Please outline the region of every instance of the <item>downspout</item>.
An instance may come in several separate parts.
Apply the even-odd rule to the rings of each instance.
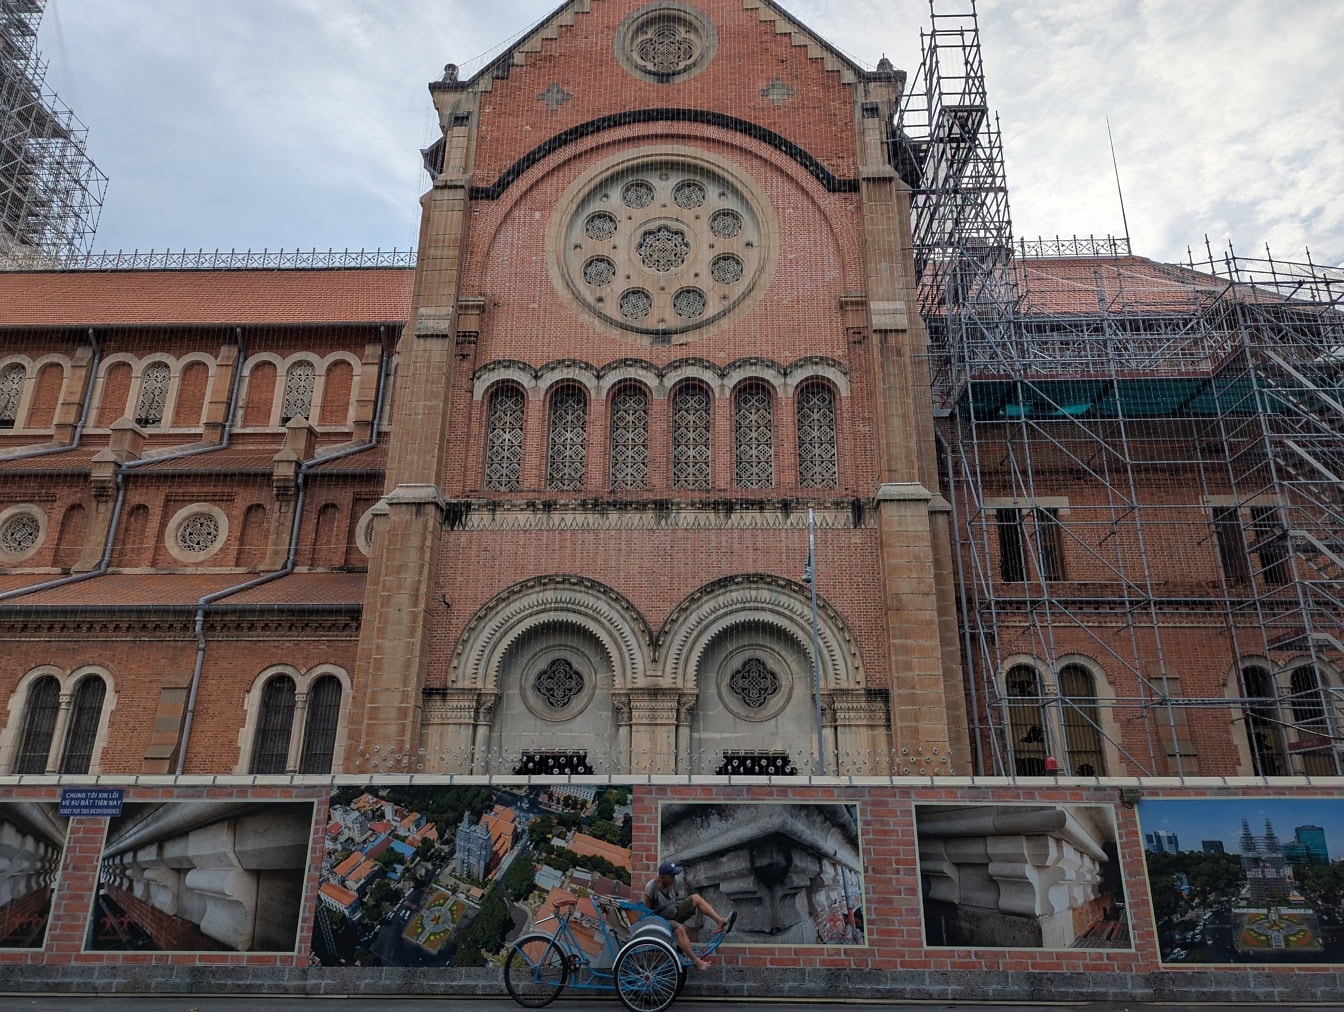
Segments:
[[[297,491],[286,560],[280,569],[254,578],[246,582],[205,595],[197,601],[194,625],[197,649],[188,695],[175,772],[179,776],[183,774],[192,729],[207,645],[204,629],[205,615],[208,608],[221,599],[274,581],[291,574],[295,566],[304,500],[306,495],[306,478],[310,469],[318,465],[373,448],[377,444],[382,413],[384,389],[389,361],[386,326],[380,324],[381,352],[375,406],[369,440],[361,444],[301,463],[296,478]]]
[[[70,451],[79,447],[90,410],[93,392],[101,359],[101,343],[94,328],[90,327],[87,332],[94,351],[89,371],[89,377],[78,423],[71,443],[67,445],[45,447],[4,457],[2,461],[22,460]]]
[[[238,366],[235,371],[231,388],[227,416],[220,443],[186,449],[157,456],[118,463],[115,478],[116,491],[112,513],[102,555],[97,566],[88,572],[70,575],[38,584],[0,593],[0,603],[19,597],[88,580],[106,574],[109,567],[125,495],[125,473],[131,469],[148,464],[174,460],[228,448],[239,389],[244,356],[241,328],[234,328],[239,351]],[[86,398],[74,439],[71,446],[45,450],[6,459],[13,460],[55,452],[64,452],[78,446],[88,413],[93,387],[92,379],[86,392]],[[94,377],[100,348],[95,345]]]

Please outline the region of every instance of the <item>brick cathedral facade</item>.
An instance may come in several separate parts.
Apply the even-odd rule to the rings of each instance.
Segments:
[[[971,774],[976,695],[965,671],[973,652],[954,550],[952,468],[940,448],[911,238],[911,188],[896,170],[889,137],[906,77],[886,63],[865,71],[767,0],[656,2],[574,0],[468,80],[451,68],[430,89],[443,134],[424,154],[430,174],[414,267],[0,273],[0,552],[2,772],[204,773],[453,772],[584,769],[603,774],[744,771]],[[1204,772],[1236,773],[1250,762],[1245,748],[1220,751],[1218,727],[1183,723],[1168,755],[1205,748]],[[1121,745],[1142,736],[1106,711],[1090,772],[1135,770]],[[1224,694],[1230,656],[1217,656],[1197,678],[1201,697]],[[1026,722],[1022,743],[1069,735],[1063,715]],[[1032,523],[1047,525],[1059,506],[1046,494],[1033,503]],[[1069,262],[1040,268],[1067,293]],[[807,585],[810,516],[818,545]]]

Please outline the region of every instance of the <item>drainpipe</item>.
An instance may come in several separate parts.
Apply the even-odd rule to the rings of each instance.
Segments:
[[[279,570],[259,576],[241,584],[205,595],[198,600],[195,613],[194,628],[197,644],[197,651],[188,696],[175,773],[178,777],[183,774],[191,734],[207,644],[204,628],[206,610],[213,604],[223,598],[252,589],[290,575],[295,566],[304,500],[306,495],[306,478],[309,470],[319,464],[338,459],[372,448],[377,444],[381,422],[384,389],[389,361],[386,326],[379,327],[382,346],[374,412],[369,441],[301,464],[296,478],[297,492],[286,559]]]
[[[239,389],[244,353],[241,328],[235,328],[236,342],[239,348],[238,365],[235,370],[230,392],[227,416],[220,443],[180,450],[157,456],[118,463],[115,475],[115,499],[102,554],[97,567],[85,573],[74,574],[31,586],[19,588],[0,594],[0,603],[19,597],[88,580],[106,574],[110,564],[117,529],[124,502],[126,471],[152,463],[174,460],[228,448]],[[94,383],[91,379],[86,392],[86,398],[73,443],[67,447],[42,450],[7,459],[12,460],[70,450],[78,447],[88,412]],[[95,378],[99,347],[95,344],[95,357],[92,370]]]
[[[89,370],[89,379],[81,408],[80,415],[72,442],[67,445],[45,447],[4,457],[3,461],[21,460],[74,450],[79,447],[90,409],[93,391],[96,382],[98,369],[101,359],[101,343],[97,336],[94,328],[90,327],[87,333],[94,350]]]

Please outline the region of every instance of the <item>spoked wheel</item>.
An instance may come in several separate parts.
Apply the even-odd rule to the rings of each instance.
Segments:
[[[504,964],[504,982],[509,995],[519,1004],[528,1008],[542,1008],[554,1000],[564,988],[568,978],[568,964],[564,954],[551,936],[540,934],[528,934],[517,940],[510,949]]]
[[[630,1012],[662,1012],[677,998],[682,981],[683,969],[676,951],[667,943],[652,939],[636,939],[625,946],[617,957],[614,968],[615,984],[618,997]]]

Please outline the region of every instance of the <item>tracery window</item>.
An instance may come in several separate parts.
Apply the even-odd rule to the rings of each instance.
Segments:
[[[251,770],[255,774],[280,774],[286,772],[296,699],[295,683],[289,676],[279,675],[268,680],[262,690],[259,716],[257,720]]]
[[[496,389],[491,396],[488,409],[485,475],[485,487],[489,489],[509,491],[521,488],[525,402],[523,390],[511,385],[504,385]]]
[[[341,707],[342,685],[335,675],[324,675],[316,680],[309,690],[303,743],[298,772],[302,774],[323,774],[331,772]]]
[[[210,513],[200,512],[187,517],[179,526],[177,532],[178,545],[184,552],[199,554],[211,551],[218,543],[221,532],[218,520]]]
[[[1105,776],[1105,765],[1099,728],[1093,676],[1086,668],[1078,664],[1064,665],[1059,674],[1060,693],[1067,701],[1063,707],[1063,728],[1071,773],[1082,776]]]
[[[292,364],[286,375],[284,397],[280,421],[283,426],[295,417],[306,418],[310,415],[316,377],[316,368],[311,362],[301,361]]]
[[[769,488],[774,484],[773,465],[773,402],[770,390],[763,383],[746,383],[738,390],[734,403],[734,416],[735,484],[742,488]]]
[[[799,465],[799,485],[805,488],[836,488],[838,484],[838,464],[835,403],[831,389],[822,383],[811,383],[801,389],[796,398]]]
[[[162,423],[171,376],[170,367],[164,362],[155,362],[146,367],[143,373],[135,420],[137,425],[144,427],[158,426]]]
[[[1046,722],[1042,707],[1039,675],[1034,667],[1025,664],[1012,666],[1006,677],[1007,700],[1006,704],[1011,750],[1016,774],[1022,776],[1039,776],[1044,774],[1047,743]]]
[[[672,401],[672,483],[675,488],[706,489],[711,488],[711,397],[708,389],[697,383],[686,383],[677,388]]]
[[[15,557],[24,555],[32,551],[42,540],[42,522],[38,515],[26,510],[20,510],[14,513],[0,525],[0,554]]]
[[[565,658],[557,658],[536,674],[533,685],[537,695],[553,709],[560,710],[565,708],[584,692],[585,682],[583,675]]]
[[[1269,671],[1259,667],[1247,667],[1241,672],[1246,696],[1243,713],[1247,738],[1255,774],[1259,776],[1283,776],[1289,773],[1273,679]]]
[[[21,739],[13,770],[14,774],[40,774],[46,771],[60,704],[60,688],[58,680],[48,674],[37,679],[30,685],[24,710]]]
[[[749,709],[758,710],[765,706],[780,690],[782,682],[779,676],[761,660],[755,657],[747,659],[729,678],[729,688]]]
[[[0,372],[0,429],[11,428],[16,425],[19,407],[26,379],[26,369],[22,364],[13,363]]]
[[[586,415],[587,399],[583,390],[575,386],[565,386],[555,391],[551,399],[548,456],[547,487],[563,491],[578,491],[584,487],[586,456]]]
[[[90,675],[81,679],[73,697],[67,739],[60,767],[61,774],[88,774],[106,693],[106,685],[101,677]]]
[[[612,398],[611,409],[610,462],[610,480],[612,489],[643,489],[649,487],[649,400],[647,392],[638,385],[628,384],[619,388]]]

